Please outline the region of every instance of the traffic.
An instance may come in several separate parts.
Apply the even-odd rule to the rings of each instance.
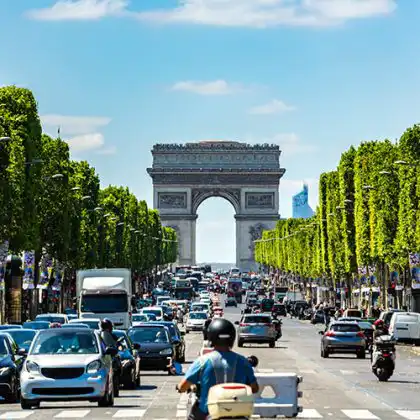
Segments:
[[[187,417],[191,411],[194,419],[220,416],[223,388],[212,389],[212,384],[239,383],[237,392],[245,397],[238,398],[238,406],[230,402],[229,409],[249,418],[254,410],[253,399],[259,388],[255,369],[274,358],[290,337],[284,333],[284,322],[289,329],[298,327],[308,335],[312,327],[319,336],[320,358],[333,360],[336,354],[354,355],[359,359],[369,358],[372,373],[381,381],[388,381],[395,372],[397,340],[393,332],[403,316],[409,320],[410,314],[397,311],[380,313],[378,319],[366,318],[356,309],[343,310],[322,304],[314,305],[287,288],[277,286],[266,276],[257,274],[225,273],[182,267],[141,296],[132,296],[130,271],[125,269],[87,270],[78,273],[78,300],[74,308],[68,308],[64,314],[39,314],[34,320],[18,325],[0,325],[0,394],[13,413],[19,409],[31,413],[51,403],[65,407],[87,407],[110,408],[118,405],[130,391],[138,391],[140,399],[142,386],[151,386],[163,374],[169,376],[173,394],[188,392],[188,408],[180,417]],[[212,375],[210,366],[224,367],[226,375],[209,381],[200,375]],[[235,402],[235,393],[231,388],[229,398]],[[237,374],[236,363],[241,363],[241,374]],[[239,353],[231,350],[236,346]]]

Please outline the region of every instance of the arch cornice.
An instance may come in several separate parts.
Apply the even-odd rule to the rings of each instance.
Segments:
[[[191,211],[192,209],[192,214],[196,214],[197,211],[202,202],[211,197],[220,197],[226,199],[230,203],[231,203],[235,210],[236,215],[237,214],[241,213],[241,190],[232,188],[197,188],[192,190],[192,194],[191,196],[192,202]]]

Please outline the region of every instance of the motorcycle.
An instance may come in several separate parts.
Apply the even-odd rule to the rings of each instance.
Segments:
[[[371,355],[372,371],[378,379],[379,381],[383,382],[387,381],[393,374],[395,367],[396,351],[395,346],[395,342],[391,336],[381,336],[374,341]]]
[[[253,414],[254,402],[253,394],[251,388],[248,384],[230,383],[216,384],[210,388],[208,398],[208,407],[209,415],[206,419],[217,420],[228,420],[232,419],[239,420],[249,420]],[[200,384],[191,386],[187,413],[189,413],[192,407],[199,398],[200,394]],[[258,366],[259,361],[256,356],[249,356],[248,361],[254,369]]]
[[[277,335],[276,336],[276,340],[280,339],[282,336],[282,321],[278,319],[273,319],[273,324],[275,327]]]

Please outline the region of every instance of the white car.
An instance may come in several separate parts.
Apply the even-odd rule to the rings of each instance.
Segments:
[[[202,331],[205,322],[208,318],[208,314],[205,312],[191,312],[188,316],[185,329],[187,334],[191,331]]]
[[[74,319],[69,321],[69,324],[83,324],[88,325],[90,329],[96,330],[100,330],[101,326],[100,327],[101,321],[99,318],[80,318],[78,319]]]
[[[92,330],[76,328],[57,328],[39,331],[32,343],[22,370],[20,379],[21,391],[21,409],[30,409],[34,407],[39,407],[41,401],[77,401],[81,400],[96,401],[100,407],[106,407],[113,406],[114,402],[112,359],[119,350],[111,348],[105,348],[102,344],[99,333]]]
[[[143,314],[151,314],[156,316],[156,320],[159,321],[163,321],[164,315],[162,307],[158,306],[152,306],[150,307],[146,307],[141,309],[140,313]]]

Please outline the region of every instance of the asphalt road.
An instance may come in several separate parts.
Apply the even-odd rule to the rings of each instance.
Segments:
[[[296,320],[283,319],[283,336],[274,350],[262,345],[246,345],[240,352],[246,355],[254,354],[259,358],[260,364],[258,368],[259,372],[295,372],[305,378],[299,389],[304,392],[299,404],[304,408],[298,418],[315,419],[375,419],[390,420],[399,419],[420,420],[420,355],[408,348],[398,348],[397,366],[394,376],[386,383],[379,383],[371,371],[369,359],[361,360],[351,355],[342,357],[337,355],[324,360],[320,356],[320,337],[317,328],[307,323]],[[134,391],[122,391],[113,408],[98,408],[95,404],[74,402],[50,404],[42,403],[40,409],[23,412],[18,404],[10,405],[0,404],[0,420],[26,419],[33,420],[66,419],[98,419],[116,418],[124,420],[134,419],[155,420],[186,419],[186,396],[177,394],[174,388],[179,378],[156,372],[144,372],[142,376],[142,386]],[[201,347],[202,337],[200,333],[191,333],[186,335],[187,347],[187,362],[184,366],[185,371],[191,362],[197,358]],[[235,308],[227,308],[225,313],[228,318],[234,321],[240,319],[240,310]]]

